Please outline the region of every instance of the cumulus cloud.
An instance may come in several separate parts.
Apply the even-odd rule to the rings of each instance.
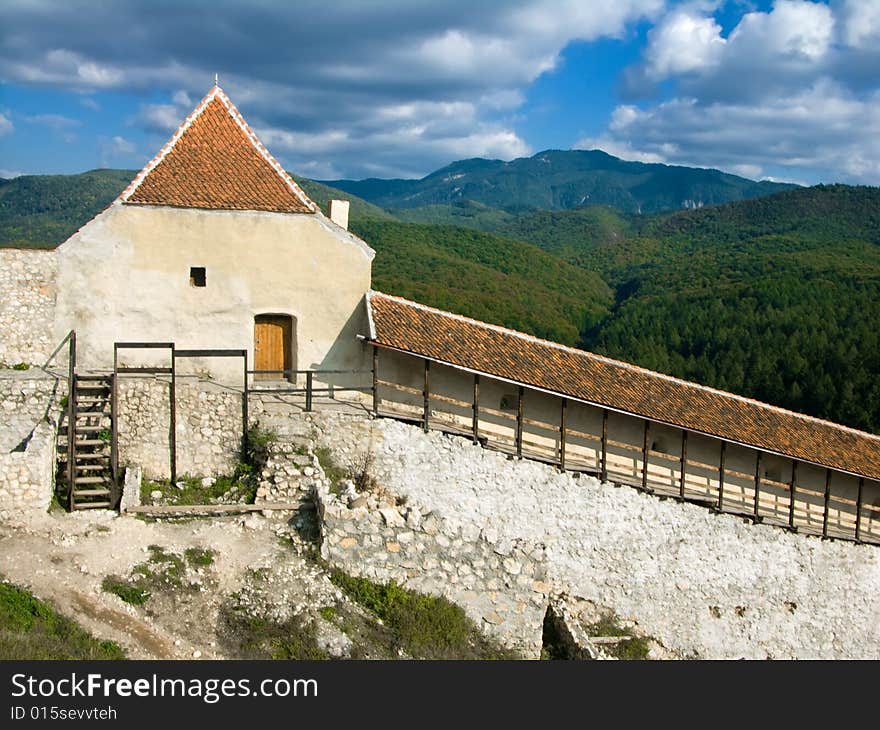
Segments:
[[[880,3],[843,1],[829,6],[803,0],[778,0],[769,12],[747,12],[725,38],[711,12],[690,6],[671,11],[649,33],[641,64],[627,70],[624,82],[633,102],[653,91],[646,86],[662,81],[673,84],[672,97],[658,103],[621,105],[614,111],[605,135],[593,140],[609,149],[632,150],[633,159],[653,157],[668,162],[718,167],[751,177],[766,174],[781,177],[880,183],[880,81],[875,70],[880,66],[880,46],[871,40],[880,30]]]
[[[171,103],[145,103],[132,123],[152,133],[169,133],[211,85],[215,74],[255,128],[276,131],[283,164],[296,171],[315,164],[319,153],[324,165],[354,177],[366,174],[423,174],[450,161],[450,155],[510,156],[527,152],[527,145],[516,135],[512,116],[524,99],[524,91],[539,75],[559,66],[562,50],[572,41],[621,36],[639,19],[656,17],[663,9],[663,0],[618,0],[612,3],[585,3],[580,0],[449,0],[443,3],[415,3],[410,0],[338,0],[331,4],[316,0],[293,3],[247,3],[223,0],[213,2],[208,23],[201,5],[164,0],[118,2],[106,17],[83,13],[73,4],[58,4],[43,0],[8,0],[0,5],[0,78],[16,83],[67,88],[85,93],[109,89],[166,94]],[[445,104],[451,109],[469,107],[467,129],[441,110]]]
[[[101,167],[106,167],[112,164],[117,164],[121,161],[127,164],[133,161],[137,152],[136,146],[130,141],[119,135],[116,135],[108,138],[104,137],[98,139],[98,150]]]

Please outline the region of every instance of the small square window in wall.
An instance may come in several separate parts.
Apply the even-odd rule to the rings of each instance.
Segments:
[[[196,287],[206,287],[206,267],[190,267],[190,285]]]

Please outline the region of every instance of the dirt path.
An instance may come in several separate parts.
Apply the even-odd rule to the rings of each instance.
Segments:
[[[257,515],[166,522],[149,522],[104,511],[85,511],[73,513],[36,514],[19,524],[0,524],[0,576],[29,589],[39,598],[46,600],[98,638],[114,640],[122,646],[129,657],[138,659],[203,658],[225,658],[217,626],[220,607],[260,569],[276,571],[279,611],[306,595],[313,597],[316,578],[321,590],[333,592],[332,586],[323,586],[292,546],[299,536],[287,523],[291,515],[283,512],[270,520]],[[102,589],[102,582],[106,575],[127,576],[133,567],[148,560],[152,544],[182,556],[187,548],[209,549],[215,554],[212,566],[199,570],[197,590],[171,592],[151,598],[144,607],[134,607]]]

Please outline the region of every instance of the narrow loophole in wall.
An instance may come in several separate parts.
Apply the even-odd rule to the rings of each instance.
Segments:
[[[206,267],[190,267],[190,285],[196,287],[206,287]]]

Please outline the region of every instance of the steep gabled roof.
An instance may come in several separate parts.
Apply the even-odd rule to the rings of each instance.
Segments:
[[[613,409],[774,453],[874,479],[880,479],[880,437],[823,420],[593,354],[371,290],[367,296],[370,338],[375,344]]]
[[[266,149],[219,86],[214,86],[157,155],[135,178],[119,198],[122,203],[222,210],[250,210],[286,213],[314,213],[318,209]]]

